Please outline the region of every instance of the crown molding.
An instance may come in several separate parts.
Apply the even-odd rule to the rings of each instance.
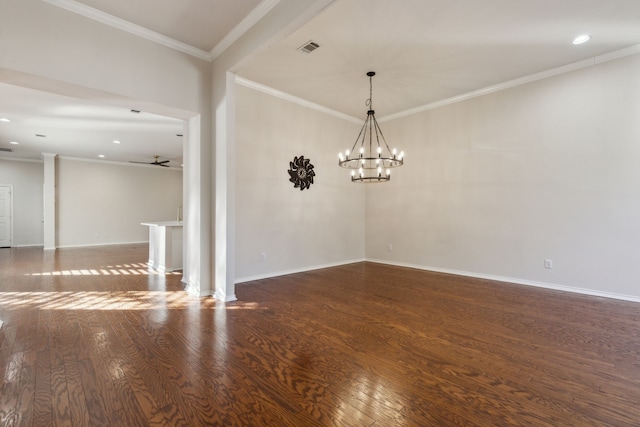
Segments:
[[[452,97],[382,117],[377,120],[383,122],[393,120],[477,97],[500,91],[562,74],[640,53],[640,44],[639,44],[570,64],[519,78]],[[340,112],[255,82],[236,76],[236,83],[282,99],[355,123],[361,123],[361,120]]]
[[[594,65],[625,57],[640,53],[640,44],[634,45],[629,47],[618,50],[605,54],[594,57]]]
[[[529,83],[577,70],[589,67],[640,53],[640,44],[587,59],[570,64],[522,77],[502,83],[465,93],[418,107],[385,116],[378,119],[379,123],[397,119],[463,101]],[[340,112],[272,88],[241,77],[236,76],[236,83],[285,100],[355,123],[362,123],[362,120],[356,118]]]
[[[279,0],[262,0],[248,15],[225,36],[208,54],[210,61],[214,60],[243,35],[281,1]]]
[[[314,110],[354,123],[361,124],[362,120],[354,117],[323,106],[269,87],[241,77],[236,75],[235,82],[241,85],[264,93]]]
[[[34,163],[43,163],[43,159],[42,158],[38,159],[27,158],[19,157],[8,157],[1,155],[0,156],[0,160],[12,161],[16,161]]]
[[[237,25],[209,52],[195,47],[119,18],[73,0],[42,0],[45,2],[107,25],[146,39],[209,62],[213,61],[244,34],[278,4],[281,0],[264,0],[257,6]]]
[[[590,58],[570,64],[533,74],[466,93],[393,114],[382,117],[377,121],[381,122],[388,121],[408,116],[429,110],[466,100],[522,85],[588,67],[640,53],[640,45],[635,45],[623,49]]]
[[[73,0],[42,0],[45,2],[93,20],[143,38],[209,62],[212,60],[210,53],[174,39],[106,13]]]

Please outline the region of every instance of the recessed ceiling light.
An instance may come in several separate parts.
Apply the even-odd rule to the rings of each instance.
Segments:
[[[5,117],[1,117],[3,118],[0,118],[0,122],[10,122],[11,120]]]
[[[573,44],[576,45],[577,45],[585,43],[590,40],[591,36],[587,34],[582,34],[584,35],[580,35],[575,38],[574,37]]]
[[[113,140],[113,143],[116,144],[121,144],[121,141],[117,140]]]
[[[14,145],[19,145],[19,142],[15,141],[10,141],[9,144]]]
[[[100,158],[105,158],[105,155],[101,154],[97,156]]]

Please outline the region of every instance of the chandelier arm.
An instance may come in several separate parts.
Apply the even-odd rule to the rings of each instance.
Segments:
[[[370,113],[372,110],[369,111],[367,119],[369,120],[369,151],[368,151],[370,156],[373,156],[372,146],[373,134],[375,130],[375,126],[374,125],[375,121],[375,117],[374,115]],[[377,131],[376,133],[376,138],[377,136]]]
[[[381,147],[380,140],[380,136],[382,136],[382,138],[386,145],[386,141],[384,141],[384,137],[381,133],[380,127],[378,125],[377,121],[373,115],[374,128],[376,137],[376,139],[377,147],[380,148]],[[373,157],[373,153],[374,153],[372,149],[370,149],[370,152]]]
[[[366,130],[367,122],[369,118],[367,117],[364,122],[359,134],[358,135],[353,145],[351,151],[352,156],[355,152],[356,147],[359,141],[361,136],[363,137],[363,142],[366,135]]]
[[[391,155],[391,150],[387,143],[386,138],[385,138],[381,129],[375,117],[373,118],[375,125],[376,131],[376,135],[379,133],[382,138],[382,142],[383,141],[386,148]],[[379,142],[378,145],[380,145]]]

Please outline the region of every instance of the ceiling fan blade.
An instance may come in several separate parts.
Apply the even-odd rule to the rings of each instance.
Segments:
[[[165,167],[169,167],[171,166],[165,164],[170,162],[170,160],[159,161],[159,156],[154,156],[154,161],[150,162],[128,161],[131,163],[144,164],[163,166]]]

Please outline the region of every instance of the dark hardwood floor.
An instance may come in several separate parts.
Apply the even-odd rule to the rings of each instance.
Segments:
[[[238,301],[224,305],[210,298],[194,299],[183,293],[179,275],[160,275],[146,269],[147,246],[129,245],[99,248],[63,249],[48,253],[36,248],[0,249],[0,426],[13,426],[386,426],[640,426],[640,304],[367,263],[360,263],[237,285]]]

